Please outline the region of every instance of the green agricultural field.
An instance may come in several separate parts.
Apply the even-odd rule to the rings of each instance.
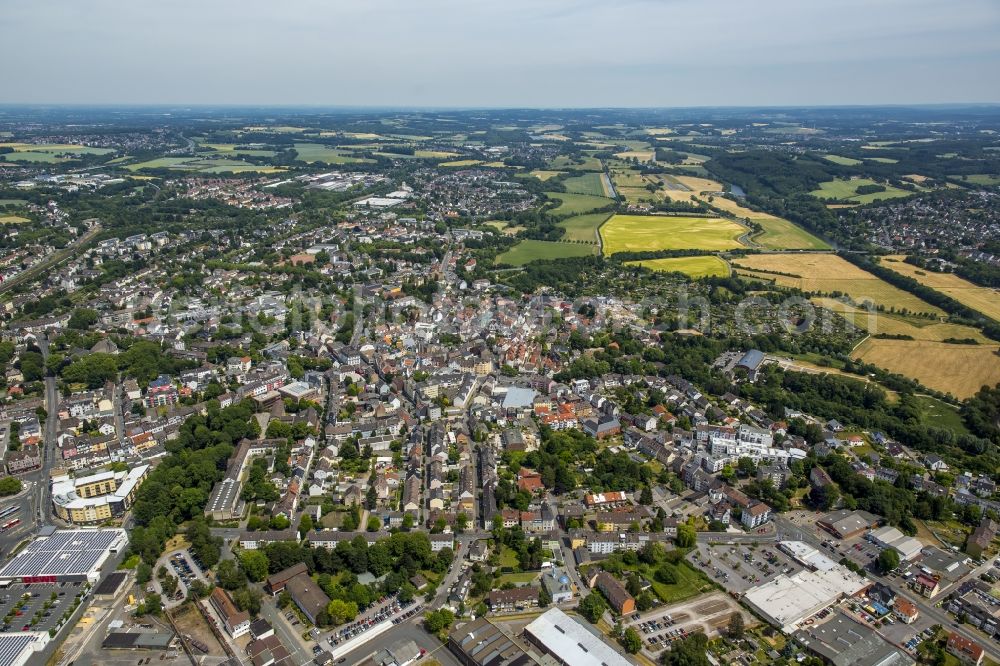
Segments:
[[[993,186],[1000,185],[1000,176],[988,174],[971,174],[964,176],[948,176],[954,180],[970,183],[983,186]]]
[[[887,185],[885,191],[861,195],[857,195],[857,189],[863,186],[876,184],[873,180],[861,178],[848,179],[837,179],[820,183],[820,188],[811,192],[813,196],[822,199],[848,200],[856,203],[865,204],[875,201],[909,196],[914,193]]]
[[[894,164],[899,163],[897,159],[881,157],[875,157],[873,158],[867,158],[866,157],[867,161],[886,164]]]
[[[183,166],[190,162],[195,161],[196,158],[186,157],[163,157],[129,165],[124,168],[134,172],[146,169],[175,168]]]
[[[255,157],[272,157],[276,155],[276,151],[267,149],[249,148],[241,148],[239,144],[205,143],[200,145],[201,147],[208,148],[216,152],[231,155],[239,155]]]
[[[600,226],[610,217],[611,213],[593,213],[569,217],[557,223],[567,231],[562,238],[567,241],[593,243],[598,243],[598,236],[597,232]]]
[[[7,162],[38,163],[54,163],[66,161],[66,158],[59,157],[55,153],[37,152],[15,152],[11,153],[0,154],[0,160]]]
[[[753,241],[762,246],[769,249],[805,249],[826,250],[830,248],[824,241],[798,226],[784,219],[771,216],[759,218],[752,218],[752,221],[760,225],[763,229],[761,233],[753,237]]]
[[[115,152],[115,149],[105,148],[99,148],[73,144],[31,144],[12,142],[0,143],[0,147],[7,147],[12,148],[16,153],[43,153],[55,155],[62,155],[66,154],[77,155],[104,155]],[[8,153],[8,157],[12,154]]]
[[[295,143],[294,145],[297,155],[297,161],[309,163],[321,162],[328,164],[347,164],[373,162],[370,160],[356,157],[344,150],[322,144],[308,143]]]
[[[861,160],[831,154],[831,155],[822,156],[827,160],[836,164],[847,166],[855,166],[861,164]]]
[[[714,255],[666,258],[631,262],[626,262],[631,265],[637,264],[655,271],[684,273],[692,278],[699,278],[711,276],[725,277],[730,275],[730,267],[725,261]]]
[[[561,175],[562,172],[558,171],[546,170],[540,170],[536,169],[528,173],[527,175],[535,177],[542,181],[545,181],[557,176]]]
[[[283,171],[283,169],[271,166],[259,166],[238,160],[226,159],[216,159],[204,157],[162,157],[155,159],[126,166],[128,170],[134,172],[146,169],[168,169],[209,174],[217,174],[226,172],[239,173],[255,172],[260,173],[274,173]]]
[[[560,202],[559,206],[551,210],[550,213],[557,216],[568,215],[577,215],[594,211],[611,205],[613,201],[607,198],[583,194],[579,194],[556,192],[545,192],[546,196]]]
[[[7,215],[0,212],[0,225],[13,224],[19,224],[30,221],[30,219],[15,215]]]
[[[483,164],[482,160],[462,159],[464,160],[459,160],[439,163],[439,166],[444,167],[454,167],[458,168],[463,167],[468,167],[475,166]]]
[[[497,256],[496,263],[520,266],[541,259],[554,259],[586,256],[596,254],[596,246],[587,244],[544,241],[528,239],[523,240],[506,252]]]
[[[603,172],[603,166],[598,158],[591,155],[585,155],[578,158],[574,158],[564,155],[560,155],[553,159],[548,166],[550,170],[568,170],[591,171]]]
[[[697,249],[711,251],[722,251],[743,247],[738,238],[747,232],[746,228],[732,221],[723,218],[713,217],[615,215],[600,228],[605,256],[619,252],[630,252],[687,249]]]
[[[588,195],[600,197],[607,197],[611,195],[606,189],[604,183],[604,178],[602,173],[588,173],[584,175],[568,178],[563,182],[568,192],[572,193]]]
[[[0,209],[8,207],[20,207],[25,205],[29,202],[27,200],[19,199],[0,199]]]

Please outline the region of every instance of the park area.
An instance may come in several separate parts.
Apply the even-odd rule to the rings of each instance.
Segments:
[[[605,256],[610,256],[619,252],[635,252],[690,249],[712,251],[724,251],[743,247],[738,238],[747,232],[746,228],[732,221],[717,217],[697,217],[675,216],[613,215],[600,229]]]
[[[730,275],[729,265],[719,257],[712,255],[703,255],[701,256],[665,258],[628,262],[629,265],[639,265],[648,269],[661,272],[675,272],[682,273],[694,279],[713,276],[724,277]]]

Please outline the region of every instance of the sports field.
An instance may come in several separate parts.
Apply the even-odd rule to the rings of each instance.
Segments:
[[[949,296],[959,302],[995,320],[1000,321],[1000,291],[976,285],[956,275],[949,273],[939,273],[928,270],[924,270],[903,261],[905,255],[885,256],[882,261],[883,266],[914,279],[923,284]]]
[[[683,249],[697,249],[715,251],[734,249],[743,247],[737,239],[746,232],[746,228],[729,220],[716,217],[645,216],[638,215],[614,215],[600,228],[605,256],[620,252],[629,252]]]
[[[605,189],[603,174],[599,173],[587,173],[582,175],[568,178],[563,182],[567,191],[571,193],[582,194],[601,197],[610,197],[610,193]]]
[[[877,339],[869,338],[856,349],[852,357],[916,379],[928,387],[952,394],[961,399],[969,398],[984,385],[992,386],[1000,382],[1000,358],[997,345],[960,345],[937,342]]]
[[[888,185],[885,186],[885,191],[858,195],[857,190],[861,186],[877,184],[873,180],[862,178],[853,178],[851,179],[837,179],[820,183],[819,189],[812,191],[812,195],[821,199],[828,199],[847,200],[862,204],[870,203],[875,201],[909,196],[914,193]]]
[[[655,271],[683,273],[693,278],[698,278],[710,276],[728,276],[730,272],[729,265],[719,257],[711,255],[703,256],[665,258],[630,262],[626,262],[630,265],[639,265]]]
[[[577,242],[598,243],[598,236],[597,231],[601,225],[610,217],[611,213],[593,213],[570,217],[560,221],[558,224],[566,230],[563,240]]]
[[[615,202],[607,198],[583,194],[579,194],[558,192],[546,192],[545,195],[551,199],[560,201],[560,205],[550,211],[551,214],[558,216],[567,215],[577,215],[590,212],[601,208],[605,208]]]
[[[898,310],[906,308],[909,312],[943,314],[941,310],[904,291],[893,286],[833,254],[764,254],[741,257],[733,262],[734,269],[741,274],[749,272],[752,276],[773,280],[779,285],[795,287],[807,292],[840,292],[848,295],[859,304],[868,301]]]
[[[553,259],[586,256],[596,254],[596,247],[592,245],[577,243],[553,242],[528,239],[523,240],[506,252],[497,256],[496,263],[520,266],[539,259]]]

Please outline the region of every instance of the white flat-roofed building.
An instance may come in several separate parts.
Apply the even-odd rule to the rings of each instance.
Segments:
[[[783,574],[774,579],[747,592],[743,600],[769,622],[786,633],[793,633],[804,620],[844,598],[856,595],[870,585],[870,581],[850,571],[839,564],[832,570],[802,571],[790,576]]]
[[[525,627],[524,635],[527,640],[561,664],[568,666],[596,665],[605,666],[632,666],[631,662],[581,624],[556,607],[547,611]]]
[[[906,536],[897,527],[885,526],[872,531],[868,535],[868,539],[881,548],[891,548],[897,551],[901,558],[906,561],[912,561],[921,555],[923,544],[915,538]]]
[[[797,541],[783,541],[779,543],[779,548],[794,559],[800,564],[813,570],[828,571],[837,567],[838,563],[831,559],[815,548],[805,542]]]

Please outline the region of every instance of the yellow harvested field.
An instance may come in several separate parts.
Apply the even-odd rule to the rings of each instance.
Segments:
[[[626,262],[630,265],[636,264],[655,271],[683,273],[693,278],[698,278],[710,276],[728,276],[730,272],[729,265],[722,259],[713,255],[701,256],[664,258],[629,262]]]
[[[881,312],[870,313],[862,308],[858,308],[831,298],[813,298],[812,302],[842,316],[858,328],[871,334],[906,335],[916,340],[931,341],[942,341],[946,339],[974,339],[981,343],[992,344],[978,329],[968,326],[919,317],[911,317]]]
[[[727,219],[712,217],[653,216],[631,215],[614,215],[599,228],[605,256],[620,252],[636,252],[681,249],[697,249],[709,251],[719,251],[743,247],[738,239],[746,232],[746,228]]]
[[[651,150],[631,150],[623,152],[617,153],[614,156],[619,159],[630,159],[634,158],[640,162],[647,162],[652,161],[654,152]]]
[[[723,186],[716,181],[709,179],[691,176],[674,176],[673,178],[685,186],[690,190],[697,193],[712,192],[718,192],[724,190]]]
[[[734,269],[742,273],[739,269],[744,268],[759,277],[773,280],[780,285],[798,288],[807,292],[840,292],[848,295],[858,303],[869,301],[887,308],[906,309],[910,312],[944,314],[941,310],[904,291],[889,284],[833,254],[763,254],[743,257],[733,261]]]
[[[914,378],[930,388],[949,393],[960,399],[965,399],[973,395],[984,385],[992,386],[1000,382],[1000,358],[997,345],[960,345],[937,342],[876,339],[870,338],[858,347],[851,356],[856,359]]]
[[[882,265],[894,271],[912,278],[924,285],[930,287],[995,320],[1000,321],[1000,291],[993,289],[979,286],[951,273],[939,273],[922,269],[904,262],[905,255],[896,255],[883,258]]]
[[[530,171],[528,175],[538,178],[540,180],[545,181],[549,179],[558,176],[563,172],[557,171],[535,169],[537,170]]]

